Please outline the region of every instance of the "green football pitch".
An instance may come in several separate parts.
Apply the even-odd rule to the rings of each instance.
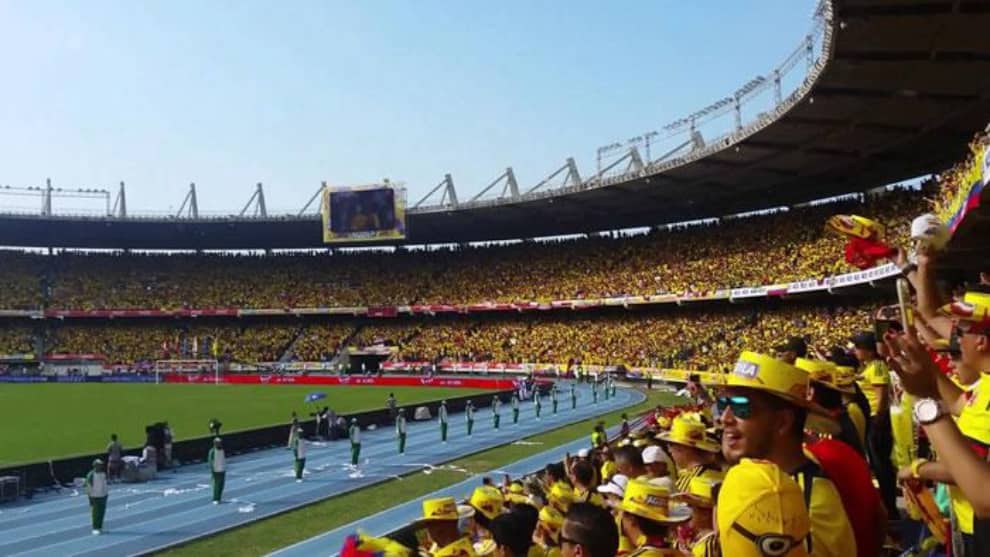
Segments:
[[[457,388],[342,386],[230,385],[37,384],[15,385],[0,385],[0,467],[21,463],[103,451],[111,433],[116,433],[126,448],[139,447],[144,441],[144,426],[159,421],[168,421],[178,440],[208,435],[207,422],[214,417],[222,421],[224,433],[290,422],[292,410],[306,417],[315,407],[304,402],[306,394],[315,391],[326,392],[327,398],[319,402],[342,414],[383,408],[389,392],[394,392],[401,406],[486,391]]]

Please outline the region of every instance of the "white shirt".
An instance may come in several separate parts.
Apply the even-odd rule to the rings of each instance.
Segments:
[[[225,454],[224,449],[216,449],[215,447],[212,467],[212,471],[218,473],[225,472]]]
[[[349,433],[351,442],[356,444],[360,443],[360,427],[356,425],[351,425]]]
[[[448,420],[448,418],[446,406],[441,405],[439,412],[439,418],[441,423],[446,423]]]
[[[106,497],[108,494],[108,487],[106,473],[93,471],[88,479],[89,481],[87,493],[89,497]]]
[[[306,455],[307,446],[307,442],[301,438],[297,438],[296,442],[295,451],[295,455],[296,459],[304,459]]]
[[[396,429],[398,434],[403,434],[407,433],[407,425],[405,417],[398,417],[396,424]]]

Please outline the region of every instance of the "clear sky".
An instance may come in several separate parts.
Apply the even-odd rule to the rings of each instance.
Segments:
[[[386,177],[407,183],[411,204],[451,172],[462,198],[475,194],[511,164],[522,187],[534,184],[572,155],[585,175],[593,173],[595,148],[657,128],[699,109],[775,66],[798,44],[811,25],[814,0],[661,0],[626,2],[518,0],[499,2],[436,0],[321,2],[201,1],[137,2],[4,0],[0,10],[0,184],[16,186],[42,185],[46,176],[62,187],[106,187],[126,180],[131,212],[176,210],[191,180],[197,183],[201,211],[239,211],[259,181],[264,183],[269,210],[299,210],[322,180],[341,185],[365,184]],[[62,200],[55,209],[101,207]],[[0,196],[0,207],[26,203]]]

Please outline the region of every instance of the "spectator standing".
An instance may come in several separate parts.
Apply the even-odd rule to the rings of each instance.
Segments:
[[[108,465],[108,476],[110,480],[119,480],[123,463],[123,449],[118,440],[117,434],[113,433],[111,436],[110,441],[106,449]]]
[[[108,496],[108,482],[104,462],[99,459],[95,459],[92,464],[92,470],[89,471],[84,481],[84,487],[88,497],[91,510],[92,535],[100,535],[102,532]]]
[[[225,484],[226,464],[225,453],[221,438],[217,437],[213,441],[213,445],[208,454],[208,462],[211,474],[212,494],[212,501],[214,505],[219,505],[222,500],[222,496]]]
[[[853,336],[854,350],[855,356],[860,365],[860,386],[868,401],[870,409],[870,418],[868,428],[867,448],[870,465],[879,484],[881,495],[889,517],[898,517],[896,502],[896,470],[892,464],[893,438],[890,410],[891,388],[890,374],[887,365],[878,357],[876,334],[865,330]]]

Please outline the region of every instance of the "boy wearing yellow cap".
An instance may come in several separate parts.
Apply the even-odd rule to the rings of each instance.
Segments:
[[[564,521],[564,515],[551,506],[548,505],[541,508],[539,512],[537,526],[533,537],[534,545],[538,546],[545,557],[561,557],[561,552],[559,544],[559,534]]]
[[[459,513],[456,502],[452,496],[434,499],[423,500],[423,516],[417,523],[425,528],[433,545],[429,552],[434,557],[476,557],[472,542],[469,537],[461,535],[458,528]]]
[[[503,512],[504,504],[504,498],[501,492],[497,488],[487,485],[478,486],[473,492],[467,504],[474,509],[474,543],[482,540],[491,538],[490,525],[491,521]]]
[[[810,536],[811,525],[802,490],[792,478],[771,462],[744,458],[729,470],[718,494],[715,519],[722,554],[726,557],[807,557],[806,541]]]
[[[730,463],[739,463],[744,457],[771,461],[794,478],[807,496],[805,501],[811,523],[811,535],[807,542],[808,554],[817,557],[855,557],[857,550],[854,533],[835,485],[825,475],[817,463],[807,457],[803,449],[804,427],[809,411],[824,412],[808,400],[809,378],[807,372],[768,356],[751,352],[743,352],[732,372],[727,375],[726,384],[717,400],[723,426],[722,453]]]
[[[620,505],[622,533],[635,544],[635,548],[628,556],[633,557],[674,557],[680,554],[670,544],[670,528],[683,523],[691,518],[685,507],[670,507],[670,492],[665,488],[639,479],[628,482],[622,502]]]
[[[685,413],[674,418],[669,431],[659,434],[656,439],[665,443],[669,446],[669,452],[677,468],[677,478],[675,484],[679,492],[687,492],[692,478],[700,476],[712,479],[719,479],[723,476],[720,468],[715,464],[717,456],[721,449],[718,444],[707,436],[706,426],[696,414]]]
[[[718,557],[720,553],[718,538],[714,530],[713,508],[714,504],[713,493],[715,489],[721,482],[700,476],[691,479],[688,491],[677,494],[675,497],[689,505],[692,510],[691,520],[688,525],[691,533],[690,539],[679,547],[694,557]]]

